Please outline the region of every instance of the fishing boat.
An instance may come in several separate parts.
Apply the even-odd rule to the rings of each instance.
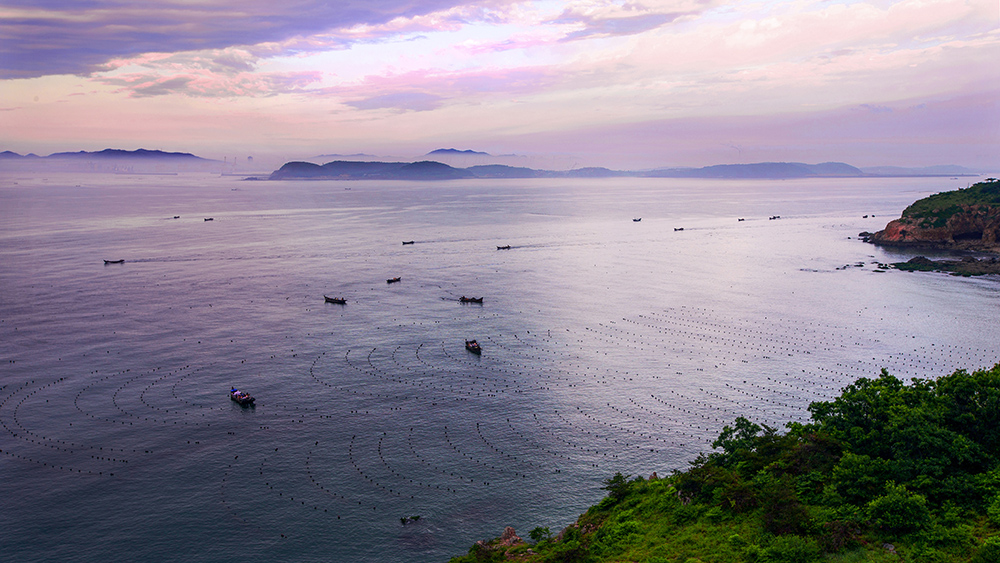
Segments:
[[[497,246],[497,250],[510,250],[512,246],[508,245],[503,245],[505,246]]]
[[[254,397],[247,393],[239,390],[237,388],[233,387],[230,392],[230,396],[231,400],[243,406],[248,406],[253,405],[254,401],[255,401]]]
[[[677,231],[684,231],[684,228],[682,227],[680,228],[674,228],[675,233]]]
[[[415,241],[413,240],[409,240],[411,241],[403,241],[402,244],[405,245],[411,245],[415,244]]]
[[[327,303],[342,304],[346,304],[346,299],[344,298],[335,298],[324,295],[325,302]]]
[[[463,296],[461,297],[460,297],[459,301],[463,303],[483,303],[483,297],[476,298],[474,297],[467,297]]]
[[[482,353],[481,345],[475,340],[465,340],[465,346],[468,351],[478,355]]]
[[[639,222],[643,219],[639,218],[633,218],[633,222]]]
[[[210,221],[214,221],[214,218],[210,217],[206,218],[204,218],[205,223],[206,222]]]
[[[395,278],[390,278],[386,280],[387,284],[391,284],[393,283],[400,282],[401,281],[401,277],[393,277]]]
[[[114,260],[106,260],[105,258],[104,263],[105,265],[110,264],[122,264],[124,263],[124,259]]]

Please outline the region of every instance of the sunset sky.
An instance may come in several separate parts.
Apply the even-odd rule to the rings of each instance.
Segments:
[[[996,0],[791,0],[787,1],[649,0],[510,1],[416,0],[168,0],[0,0],[0,150],[44,155],[61,151],[142,148],[189,152],[210,158],[258,156],[290,159],[322,154],[367,154],[410,157],[442,147],[568,159],[579,165],[632,168],[770,161],[844,161],[857,166],[957,164],[985,170],[1000,170],[1000,3]]]

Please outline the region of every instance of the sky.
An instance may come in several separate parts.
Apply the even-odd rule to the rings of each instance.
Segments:
[[[296,159],[333,154],[414,157],[442,147],[529,158],[559,166],[598,166],[625,169],[778,161],[845,162],[858,166],[956,164],[984,170],[1000,170],[1000,0],[652,0],[488,1],[449,0],[0,0],[0,150],[43,155],[65,151],[141,148],[193,153],[208,158]]]

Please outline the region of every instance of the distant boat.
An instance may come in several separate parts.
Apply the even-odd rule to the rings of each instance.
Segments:
[[[465,346],[468,351],[478,355],[481,354],[482,350],[481,347],[476,340],[465,340]]]
[[[467,297],[463,296],[458,300],[463,303],[483,303],[484,297],[474,298],[476,297]]]
[[[393,283],[400,282],[401,281],[401,277],[396,277],[394,278],[390,278],[386,280],[387,284],[391,284]]]
[[[117,260],[104,260],[104,264],[106,265],[111,264],[122,264],[124,263],[124,259],[121,259]]]
[[[342,304],[346,304],[346,299],[344,298],[334,298],[324,295],[325,302],[327,303]]]
[[[511,249],[511,246],[509,245],[505,245],[503,246],[497,246],[497,250],[507,250]]]
[[[204,218],[204,221],[208,222],[209,221],[214,221],[214,218],[210,217],[208,218]]]
[[[405,245],[411,245],[415,244],[415,241],[413,240],[409,240],[411,241],[403,241],[402,244]]]
[[[180,217],[179,215],[175,215],[174,217],[173,215],[173,219],[179,219]]]
[[[675,233],[677,231],[684,231],[684,228],[682,227],[680,228],[674,228]]]
[[[769,217],[769,220],[773,220],[780,219],[780,215],[777,215]]]
[[[640,222],[642,220],[641,217],[639,218],[633,218],[632,221],[635,222]]]
[[[738,218],[738,221],[743,221],[746,219],[742,218]]]
[[[233,387],[230,392],[230,397],[232,401],[236,402],[242,406],[252,406],[255,400],[254,397],[247,393],[239,390],[237,388]]]

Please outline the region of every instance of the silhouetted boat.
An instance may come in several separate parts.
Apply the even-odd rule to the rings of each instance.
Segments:
[[[682,231],[685,229],[683,228],[674,228],[674,231]]]
[[[397,277],[393,278],[390,278],[385,281],[389,284],[399,282],[401,281],[401,277]]]
[[[179,215],[175,215],[174,217],[173,215],[173,219],[179,219],[180,217]]]
[[[206,222],[210,221],[214,221],[214,218],[210,217],[208,218],[204,218],[205,223]]]
[[[334,298],[324,295],[325,302],[327,303],[342,304],[346,304],[346,299],[342,298]]]
[[[122,264],[124,263],[124,259],[120,259],[118,260],[104,260],[104,265],[111,264]]]
[[[466,340],[465,345],[466,349],[471,352],[477,354],[481,354],[482,350],[481,347],[476,340]]]
[[[509,245],[506,245],[502,246],[497,246],[497,250],[508,250],[512,247]]]
[[[639,218],[633,218],[633,222],[639,222],[643,219]]]
[[[463,296],[461,297],[460,297],[459,301],[463,303],[483,303],[483,297],[476,298],[474,297],[467,297]]]
[[[403,241],[402,244],[405,245],[411,245],[415,244],[415,241],[411,240],[409,241]]]
[[[241,391],[234,387],[235,388],[231,388],[230,395],[232,401],[236,402],[242,406],[249,406],[253,404],[255,400],[253,396],[245,392]]]

